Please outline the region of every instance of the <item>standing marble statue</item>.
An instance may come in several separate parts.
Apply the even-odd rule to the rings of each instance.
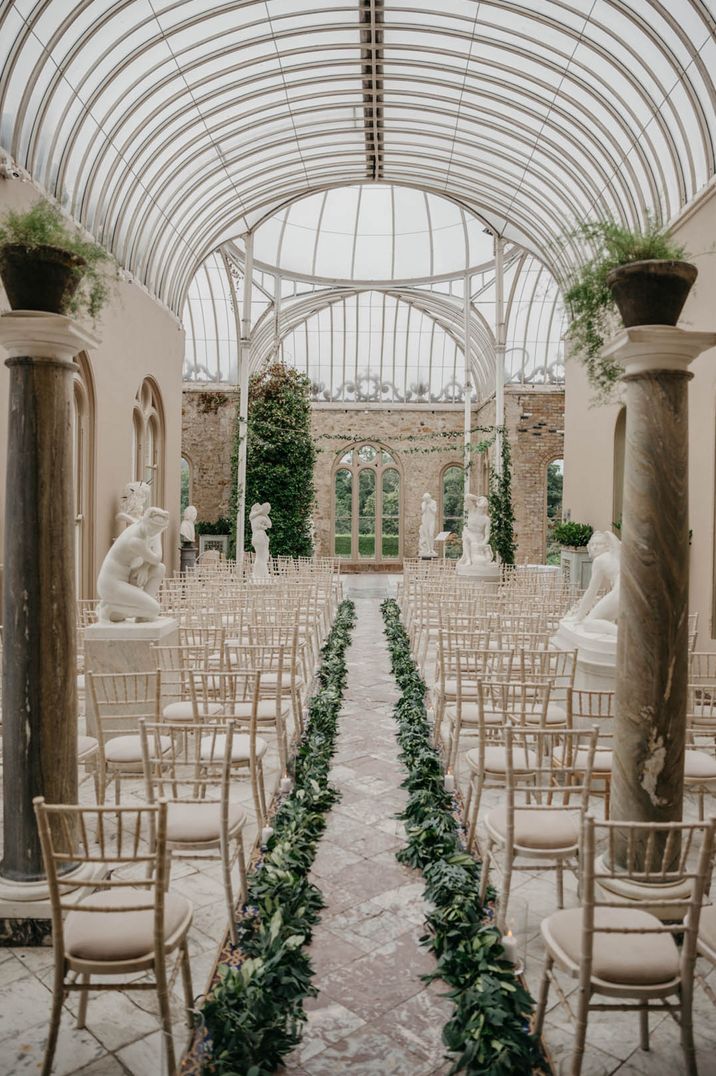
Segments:
[[[156,553],[156,545],[169,522],[169,514],[160,508],[152,507],[146,509],[140,519],[127,527],[114,542],[104,560],[98,576],[97,589],[100,600],[99,609],[99,621],[119,622],[133,616],[137,622],[152,621],[160,616],[158,593],[165,572],[160,553]]]
[[[494,558],[493,550],[489,544],[491,529],[490,517],[488,511],[488,501],[486,497],[467,493],[465,500],[467,511],[467,521],[462,532],[463,553],[458,565],[462,567],[469,567],[489,564],[493,562]]]
[[[255,503],[251,508],[249,518],[252,531],[252,543],[255,554],[252,576],[253,580],[264,580],[269,578],[268,562],[269,556],[269,538],[267,532],[272,525],[269,515],[271,507],[269,501],[262,504]]]
[[[195,544],[195,523],[198,515],[197,508],[190,504],[184,511],[180,528],[180,537],[183,543]]]
[[[619,589],[621,542],[612,532],[595,531],[586,548],[592,560],[592,574],[589,586],[576,607],[574,615],[575,623],[580,624],[588,631],[615,635],[619,603]],[[598,595],[603,590],[607,591],[599,600]]]
[[[423,558],[432,558],[436,556],[434,545],[437,517],[437,503],[427,491],[422,497],[421,514],[421,525],[419,531],[419,556]]]

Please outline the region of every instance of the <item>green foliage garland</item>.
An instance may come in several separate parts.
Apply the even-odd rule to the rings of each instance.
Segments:
[[[282,1059],[298,1045],[306,1017],[303,1000],[318,993],[311,981],[313,970],[303,947],[308,944],[324,903],[319,890],[307,878],[318,842],[326,826],[326,815],[339,796],[327,780],[335,745],[338,716],[347,675],[345,653],[355,621],[354,603],[343,601],[323,651],[318,690],[310,704],[306,730],[294,762],[294,789],[273,818],[273,830],[262,864],[250,880],[246,915],[238,925],[238,945],[242,958],[239,966],[221,965],[219,981],[209,993],[200,1014],[208,1033],[208,1053],[201,1070],[220,1076],[268,1076],[282,1064]]]
[[[313,473],[316,453],[310,427],[310,378],[277,361],[251,377],[249,385],[246,496],[244,548],[251,549],[251,530],[248,511],[253,503],[271,503],[272,528],[270,532],[271,553],[275,556],[309,556],[313,553],[310,526],[315,496]],[[230,517],[236,520],[237,496],[238,442],[241,435],[238,420],[232,463],[233,476]],[[235,550],[235,523],[232,529]]]
[[[407,844],[398,854],[399,861],[422,870],[426,881],[425,898],[434,908],[427,917],[428,932],[421,940],[433,953],[438,964],[430,978],[447,982],[456,1009],[443,1031],[443,1040],[449,1051],[457,1055],[450,1074],[465,1073],[469,1076],[513,1076],[535,1072],[548,1073],[537,1040],[529,1034],[528,1018],[535,1002],[515,977],[513,965],[504,959],[499,931],[488,919],[488,909],[479,904],[479,864],[465,851],[453,810],[452,796],[445,791],[441,760],[432,745],[424,699],[426,688],[411,657],[408,637],[403,628],[397,603],[392,599],[381,604],[394,674],[402,694],[395,710],[402,761],[409,772],[403,784],[409,793],[409,801],[401,817],[406,824]],[[488,899],[494,899],[494,891],[488,889]]]
[[[514,536],[514,514],[511,489],[512,477],[510,443],[504,428],[501,440],[502,471],[499,475],[494,469],[490,476],[490,485],[488,497],[491,525],[490,545],[503,564],[511,565],[515,563],[516,542]]]

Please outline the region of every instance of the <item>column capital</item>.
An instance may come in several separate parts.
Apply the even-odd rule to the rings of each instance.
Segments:
[[[51,359],[69,362],[83,349],[98,346],[100,338],[77,321],[65,315],[36,311],[11,311],[0,316],[0,346],[10,358],[25,356],[42,359]]]
[[[716,345],[716,333],[690,331],[670,326],[648,325],[625,328],[609,341],[603,351],[603,356],[613,358],[624,366],[626,376],[663,371],[686,371],[692,361],[703,352]]]

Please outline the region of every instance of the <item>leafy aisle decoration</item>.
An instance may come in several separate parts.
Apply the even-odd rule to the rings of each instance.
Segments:
[[[491,473],[488,498],[491,521],[490,545],[503,564],[511,565],[515,563],[516,544],[514,534],[514,512],[512,500],[512,482],[511,451],[508,434],[503,430],[501,441],[502,470],[499,475],[494,469]]]
[[[414,665],[396,601],[390,599],[381,604],[393,671],[402,695],[395,709],[402,760],[409,773],[403,784],[409,792],[409,801],[401,817],[406,824],[407,844],[397,855],[402,864],[421,869],[426,881],[425,898],[434,907],[427,917],[428,932],[421,940],[435,955],[437,967],[429,978],[447,982],[456,1009],[443,1030],[443,1042],[455,1057],[451,1073],[465,1072],[469,1076],[511,1076],[548,1072],[537,1040],[529,1032],[529,1016],[535,1003],[516,977],[513,966],[505,959],[499,932],[489,918],[489,909],[479,903],[480,865],[465,850],[453,809],[453,797],[444,790],[444,775],[440,758],[431,743],[431,732],[424,700],[426,688]],[[494,891],[489,890],[487,899],[494,900]]]
[[[246,496],[245,549],[251,549],[251,529],[248,510],[253,503],[270,502],[272,526],[270,537],[272,555],[296,557],[312,555],[311,520],[315,497],[314,482],[314,467],[316,452],[311,432],[310,380],[305,375],[277,361],[251,377],[249,382]],[[229,515],[235,522],[237,511],[237,490],[239,423],[237,419],[234,451],[232,457],[232,492]]]
[[[273,830],[261,865],[250,879],[246,914],[238,926],[238,965],[221,964],[219,979],[206,998],[200,1016],[208,1033],[208,1055],[202,1065],[202,1072],[231,1076],[267,1076],[280,1066],[283,1058],[299,1044],[305,1016],[304,998],[318,994],[311,982],[313,971],[304,946],[311,942],[312,930],[324,905],[320,891],[307,878],[329,811],[339,795],[327,779],[334,750],[338,718],[347,673],[345,655],[355,621],[355,607],[351,601],[343,601],[323,651],[318,690],[310,704],[306,730],[294,762],[294,787],[272,820]]]

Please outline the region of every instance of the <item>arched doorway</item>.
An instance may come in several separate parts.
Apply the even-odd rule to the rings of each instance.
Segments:
[[[380,444],[362,443],[341,452],[336,462],[333,481],[333,551],[335,555],[356,563],[400,561],[402,554],[402,487],[400,466],[393,453]]]

